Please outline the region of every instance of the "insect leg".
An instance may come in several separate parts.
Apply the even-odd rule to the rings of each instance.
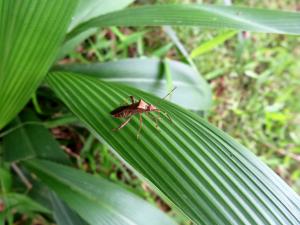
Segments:
[[[133,104],[135,103],[134,98],[134,96],[129,96],[131,103],[131,104]],[[128,103],[127,97],[126,99],[125,97],[124,102],[123,104],[128,105],[126,104],[130,104],[130,103]]]
[[[167,117],[170,121],[170,122],[174,123],[173,122],[171,118],[168,113],[164,112]]]
[[[157,118],[150,113],[146,112],[146,116],[147,114],[151,119],[155,121],[156,125],[157,126],[155,126],[157,130],[158,128],[158,118]]]
[[[134,98],[134,96],[130,96],[131,102],[133,105],[135,103]]]
[[[140,131],[141,133],[142,124],[143,120],[142,122],[142,113],[138,114],[140,115],[140,122],[139,129],[137,135],[137,139],[139,139]]]
[[[154,110],[159,113],[158,116],[159,114],[159,118],[160,120],[160,113],[164,113],[166,116],[170,121],[171,122],[173,122],[171,118],[168,113],[161,110]]]
[[[121,129],[128,124],[132,117],[131,115],[127,120],[122,123],[118,128],[114,128],[113,131],[116,131]]]

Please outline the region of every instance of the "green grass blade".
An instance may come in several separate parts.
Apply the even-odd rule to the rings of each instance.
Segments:
[[[62,70],[86,74],[93,76],[110,83],[120,83],[132,86],[149,92],[161,97],[165,95],[168,91],[168,89],[165,72],[163,69],[164,65],[159,59],[151,58],[147,59],[128,59],[99,64],[82,65],[76,64],[57,67]],[[168,67],[169,67],[173,85],[177,87],[177,89],[172,95],[171,101],[172,101],[184,107],[195,110],[207,110],[211,104],[211,93],[210,88],[206,81],[196,72],[189,66],[180,62],[172,60],[168,60]]]
[[[32,96],[37,87],[46,74],[49,68],[55,59],[59,46],[63,39],[77,1],[69,0],[62,1],[60,0],[41,0],[37,1],[27,0],[0,0],[0,94],[0,130],[11,120],[15,117],[18,112],[23,108],[26,103]]]
[[[290,12],[270,10],[250,8],[245,7],[210,5],[190,4],[184,5],[171,4],[169,5],[163,5],[145,6],[127,9],[108,14],[94,18],[78,26],[69,34],[68,39],[81,32],[92,27],[125,26],[149,26],[172,25],[190,25],[205,28],[212,28],[221,29],[228,28],[251,31],[272,33],[293,34],[300,34],[300,14],[295,12]]]
[[[151,56],[158,57],[164,57],[169,51],[173,46],[173,43],[169,43],[155,50],[151,53]]]
[[[46,184],[57,193],[60,198],[65,202],[85,220],[90,224],[97,225],[128,225],[140,224],[147,225],[174,224],[171,219],[154,207],[145,201],[137,197],[133,194],[102,178],[91,175],[75,169],[47,161],[39,160],[32,160],[26,162],[27,167],[32,171]]]
[[[121,121],[112,117],[109,112],[121,105],[126,97],[133,95],[155,105],[161,99],[126,86],[114,84],[110,84],[88,76],[78,75],[70,73],[57,72],[49,74],[47,81],[72,112],[78,116],[92,131],[104,140],[122,157],[132,166],[152,182],[165,195],[178,206],[181,210],[198,224],[300,224],[300,197],[269,168],[244,147],[227,135],[211,125],[200,117],[171,103],[164,101],[160,103],[159,108],[169,114],[173,121],[172,124],[164,115],[159,123],[160,133],[155,127],[155,123],[149,118],[143,115],[143,126],[140,139],[136,139],[139,122],[137,115],[124,128],[117,132],[111,130],[120,125]]]
[[[176,46],[179,51],[185,59],[194,69],[195,70],[199,73],[199,72],[196,66],[193,61],[190,57],[188,52],[186,48],[181,41],[177,35],[177,32],[170,26],[163,26],[163,29],[164,31],[169,37]]]
[[[208,41],[204,43],[200,44],[200,46],[194,49],[191,53],[190,57],[193,58],[194,58],[200,55],[210,51],[219,45],[223,43],[227,40],[234,36],[237,32],[235,31],[227,31],[217,36],[211,40]]]
[[[119,42],[121,42],[117,47],[118,50],[123,50],[127,48],[134,43],[139,42],[137,41],[143,38],[143,37],[147,32],[148,31],[143,31],[141,32],[134,32],[134,33],[127,36],[124,35],[124,38]]]
[[[10,169],[5,167],[2,162],[3,162],[1,157],[1,164],[2,164],[0,168],[0,193],[4,194],[10,191],[12,186],[12,174],[10,173]]]

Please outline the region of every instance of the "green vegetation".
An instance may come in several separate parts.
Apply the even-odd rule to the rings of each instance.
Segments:
[[[31,1],[20,3],[15,0],[0,0],[0,7],[5,13],[0,19],[0,45],[4,42],[0,62],[6,68],[0,70],[0,105],[3,109],[0,113],[0,224],[167,224],[258,224],[298,224],[300,199],[275,173],[300,194],[300,104],[298,98],[300,62],[299,14],[240,8],[227,9],[222,7],[194,5],[188,8],[177,5],[159,7],[160,4],[192,2],[179,0],[139,1],[133,7],[143,7],[144,3],[154,3],[158,6],[115,12],[131,4],[132,0],[116,0],[116,6],[106,1],[79,1],[78,7],[71,1],[62,2],[55,0],[51,3],[43,2],[34,10],[25,11]],[[156,113],[152,112],[152,117],[143,116],[141,135],[137,140],[137,131],[140,123],[138,114],[121,130],[113,132],[124,120],[111,117],[110,112],[127,101],[130,94],[156,106],[163,112],[156,128]],[[286,0],[284,4],[271,4],[267,1],[249,1],[246,6],[293,10],[298,7],[296,2]],[[15,20],[16,27],[21,27],[24,19],[34,27],[35,32],[22,29],[13,29],[8,19],[11,12],[21,12],[22,16]],[[174,87],[178,87],[166,102],[159,99]],[[250,153],[248,149],[276,172],[274,173]],[[205,3],[222,4],[224,1],[205,1]],[[176,26],[150,27],[146,25],[170,25]],[[244,18],[237,23],[229,18]],[[51,18],[41,20],[43,13]],[[244,1],[236,1],[236,5],[244,5]],[[7,57],[8,50],[15,57]],[[269,20],[264,20],[265,15],[271,16]],[[289,21],[281,20],[284,16]]]

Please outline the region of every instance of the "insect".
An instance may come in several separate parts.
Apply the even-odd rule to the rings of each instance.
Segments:
[[[113,131],[117,131],[121,129],[127,125],[135,114],[139,114],[139,120],[140,124],[139,125],[139,129],[137,134],[137,138],[138,140],[139,136],[142,126],[142,114],[145,113],[150,117],[155,120],[156,124],[156,128],[158,128],[158,120],[160,119],[160,115],[157,116],[159,117],[153,117],[149,114],[147,113],[152,112],[157,112],[160,114],[161,112],[165,113],[165,114],[171,122],[173,122],[172,121],[169,115],[165,112],[164,112],[153,105],[148,103],[141,99],[137,101],[135,101],[134,96],[129,96],[130,100],[131,100],[131,104],[127,105],[123,105],[115,109],[111,112],[110,113],[113,117],[118,118],[127,118],[118,128],[114,128]],[[161,100],[165,99],[168,96],[177,88],[175,87],[164,97]]]

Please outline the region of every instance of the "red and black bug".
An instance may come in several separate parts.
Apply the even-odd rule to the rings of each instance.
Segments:
[[[151,115],[147,113],[152,112],[156,112],[161,113],[161,112],[165,113],[169,120],[172,122],[171,118],[170,117],[167,113],[162,111],[155,106],[146,102],[145,101],[141,99],[137,101],[135,101],[134,97],[130,95],[131,104],[121,106],[115,109],[111,112],[110,113],[113,117],[118,118],[128,118],[117,128],[112,129],[116,131],[121,129],[129,123],[132,118],[133,115],[138,114],[139,114],[140,123],[139,128],[137,135],[137,139],[139,136],[142,126],[142,114],[145,113],[150,116],[150,117],[155,119],[156,123],[156,127],[158,127],[158,121],[160,118],[160,116],[156,117],[151,117]],[[164,98],[161,99],[164,99],[172,93],[176,88],[175,86]]]

